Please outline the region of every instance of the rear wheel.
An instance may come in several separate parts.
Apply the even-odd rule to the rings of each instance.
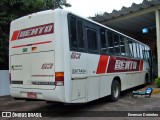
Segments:
[[[114,80],[112,83],[111,89],[111,93],[110,100],[114,102],[118,100],[120,96],[120,83],[118,81]]]

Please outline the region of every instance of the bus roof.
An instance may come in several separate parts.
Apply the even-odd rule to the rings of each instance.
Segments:
[[[32,16],[42,15],[47,14],[53,12],[57,12],[62,13],[63,12],[65,14],[71,14],[85,20],[93,23],[100,26],[108,29],[122,35],[133,40],[142,44],[150,48],[149,46],[131,37],[126,35],[125,34],[111,28],[99,23],[88,18],[85,18],[74,13],[75,12],[70,11],[57,8],[58,9],[54,9],[42,11],[30,14],[27,15],[19,18],[12,21],[11,23],[15,22],[20,21],[29,17]]]

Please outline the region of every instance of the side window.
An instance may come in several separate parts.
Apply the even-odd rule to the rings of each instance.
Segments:
[[[101,53],[107,53],[107,46],[105,33],[105,29],[101,28],[100,29],[100,39],[101,45],[100,43],[101,47],[100,50],[101,48]]]
[[[145,59],[147,59],[145,57],[145,53],[144,52],[145,48],[143,44],[142,47],[142,58]]]
[[[88,50],[93,53],[97,53],[98,52],[98,48],[97,44],[98,46],[97,41],[97,34],[95,30],[91,29],[88,28],[87,31],[87,36],[88,46]]]
[[[150,56],[149,55],[149,49],[146,45],[145,50],[146,48],[146,59],[148,60]]]
[[[133,46],[133,55],[136,59],[137,58],[137,54],[136,43],[134,41]]]
[[[139,43],[136,43],[137,48],[136,46],[137,49],[137,58],[140,58],[140,52],[139,47]]]
[[[70,27],[70,46],[72,50],[73,50],[77,49],[78,45],[77,42],[77,38],[76,25],[76,18],[71,16],[70,19],[69,23]]]
[[[121,35],[119,40],[120,44],[120,47],[121,55],[124,56],[126,55],[125,44],[124,37],[122,36]]]
[[[83,32],[83,28],[82,21],[78,20],[77,21],[77,26],[78,40],[78,45],[79,49],[84,49],[84,45]]]
[[[128,38],[124,37],[125,46],[126,52],[125,51],[127,57],[128,55],[129,57],[129,49]]]
[[[133,42],[130,40],[128,40],[129,53],[129,56],[133,57]]]
[[[143,47],[141,44],[139,44],[140,48],[139,46],[140,50],[140,58],[143,59],[143,53],[142,55]]]
[[[114,35],[114,48],[115,54],[118,54],[119,56],[120,52],[119,39],[119,36],[115,34]]]
[[[142,53],[143,55],[143,57],[146,61],[147,57],[146,47],[144,45],[144,49]]]
[[[85,46],[83,36],[83,21],[78,18],[73,16],[69,16],[69,30],[70,44],[70,49],[72,50],[79,51],[83,51],[85,50]]]
[[[108,51],[111,55],[112,54],[114,53],[114,49],[113,38],[112,32],[108,31],[107,34],[108,47]]]

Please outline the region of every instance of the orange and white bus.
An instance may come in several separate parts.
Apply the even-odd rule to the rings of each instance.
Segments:
[[[24,98],[39,99],[49,101],[56,101],[66,103],[84,103],[107,96],[110,96],[112,101],[118,101],[121,91],[149,82],[151,67],[150,47],[130,37],[110,28],[93,21],[89,19],[83,18],[65,10],[57,9],[55,10],[49,10],[31,14],[15,20],[11,22],[10,33],[9,58],[10,62],[10,88],[11,96],[15,98]]]

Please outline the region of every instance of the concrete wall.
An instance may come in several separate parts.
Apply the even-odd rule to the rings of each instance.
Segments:
[[[160,78],[160,11],[158,8],[155,12],[156,16],[156,25],[157,39],[157,52],[158,66],[158,75]]]
[[[9,84],[10,86],[9,79],[9,71],[7,70],[0,70],[0,96],[10,95],[10,91]]]

